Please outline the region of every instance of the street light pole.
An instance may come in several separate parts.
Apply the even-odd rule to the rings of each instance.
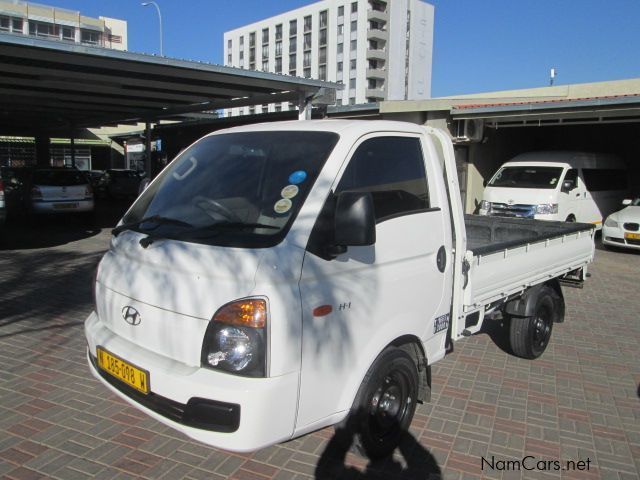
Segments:
[[[163,56],[163,43],[162,22],[162,18],[160,9],[158,5],[155,1],[148,1],[150,2],[145,2],[141,3],[141,5],[146,7],[147,6],[152,5],[156,8],[159,20],[160,43],[160,55]]]

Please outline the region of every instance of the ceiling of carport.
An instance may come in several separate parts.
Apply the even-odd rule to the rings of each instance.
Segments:
[[[9,34],[0,34],[0,135],[25,135],[46,134],[64,136],[74,129],[102,126],[112,124],[175,118],[188,113],[277,102],[297,102],[302,98],[321,95],[341,87],[333,83],[209,64],[53,41]]]

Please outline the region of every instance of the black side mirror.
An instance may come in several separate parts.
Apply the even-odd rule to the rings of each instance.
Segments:
[[[571,191],[575,188],[576,188],[575,183],[573,180],[565,180],[562,185],[561,190],[561,191],[565,193],[569,193]]]
[[[346,247],[351,246],[365,246],[375,244],[376,238],[376,226],[373,199],[371,193],[367,192],[342,192],[337,196],[334,226],[334,241],[335,247],[333,247],[331,253],[336,256],[346,251]]]
[[[488,181],[487,180],[483,180],[483,187],[484,187],[486,188],[488,184]]]

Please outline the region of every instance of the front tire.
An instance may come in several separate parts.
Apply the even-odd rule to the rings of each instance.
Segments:
[[[389,347],[382,352],[370,368],[363,380],[357,394],[351,411],[346,421],[347,430],[354,439],[354,448],[358,453],[371,459],[383,458],[392,454],[411,424],[416,408],[419,385],[418,371],[414,360],[407,352],[395,347]]]
[[[550,339],[554,321],[559,314],[557,307],[558,303],[556,300],[557,294],[550,288],[544,285],[537,294],[533,315],[526,317],[522,317],[512,316],[510,320],[510,344],[514,354],[522,358],[529,359],[534,359],[539,357],[545,351]]]

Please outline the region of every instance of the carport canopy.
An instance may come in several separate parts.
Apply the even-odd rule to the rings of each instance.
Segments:
[[[279,102],[293,102],[302,110],[309,107],[311,99],[316,103],[334,103],[336,89],[343,86],[329,82],[156,56],[101,48],[10,34],[0,34],[0,135],[47,136],[68,136],[69,132],[79,129],[126,123],[155,122],[164,119],[178,119],[189,113]]]

